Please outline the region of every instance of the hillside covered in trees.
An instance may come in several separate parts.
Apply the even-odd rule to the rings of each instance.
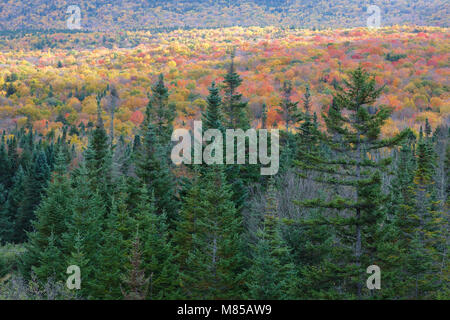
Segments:
[[[450,176],[450,61],[447,1],[373,1],[382,8],[382,29],[365,28],[368,1],[322,1],[259,0],[247,1],[79,1],[83,30],[65,30],[67,1],[7,1],[0,3],[0,300],[19,299],[233,300],[386,299],[450,300],[449,234]],[[256,151],[243,137],[244,164],[228,163],[228,154],[214,149],[216,164],[173,162],[174,130],[182,128],[193,134],[195,121],[202,121],[201,134],[215,128],[215,138],[201,140],[192,153],[212,151],[208,142],[231,144],[225,138],[230,129],[256,129],[256,137],[268,136],[267,147],[280,163],[274,175],[261,175],[265,163],[249,164]],[[78,284],[66,282],[71,271],[79,269],[82,275]],[[379,273],[381,281],[370,283],[368,269]],[[259,149],[265,140],[257,139]]]
[[[416,1],[396,0],[335,0],[331,1],[325,0],[199,0],[195,1],[181,0],[126,0],[122,1],[102,0],[85,0],[73,2],[64,0],[34,1],[25,1],[5,0],[0,3],[0,30],[21,30],[65,29],[68,17],[67,8],[71,5],[79,5],[81,16],[81,24],[84,30],[101,31],[170,28],[208,28],[238,26],[279,26],[323,29],[328,28],[357,27],[365,26],[368,15],[367,8],[371,5],[377,5],[381,10],[382,26],[403,25],[418,25],[448,27],[450,10],[447,0],[420,0]]]
[[[112,85],[97,93],[95,125],[81,126],[76,135],[89,140],[87,148],[80,150],[68,140],[69,124],[63,124],[61,135],[39,135],[30,122],[2,134],[0,148],[1,187],[0,238],[2,242],[0,299],[356,299],[449,299],[448,224],[450,148],[448,126],[432,127],[426,118],[416,135],[409,127],[389,137],[382,136],[381,128],[391,117],[394,108],[378,104],[377,100],[384,88],[360,66],[350,72],[331,94],[332,102],[321,115],[325,125],[319,123],[317,113],[312,110],[312,95],[309,87],[298,102],[291,99],[292,82],[283,83],[282,114],[287,124],[281,135],[280,171],[273,177],[259,176],[259,165],[174,165],[169,157],[176,107],[169,105],[169,91],[162,73],[151,86],[148,103],[136,134],[129,141],[104,125],[102,110],[114,108],[119,93]],[[235,69],[233,52],[223,81],[211,83],[202,114],[204,129],[249,128],[248,105],[237,91],[243,81]],[[84,270],[81,290],[69,291],[63,285],[66,278],[66,268],[72,264]],[[383,271],[383,290],[371,291],[365,285],[365,269],[372,264]],[[261,127],[267,128],[267,109],[263,108]]]
[[[234,28],[167,32],[79,33],[24,34],[17,37],[4,36],[0,38],[0,129],[10,129],[30,123],[39,135],[60,135],[64,126],[68,127],[67,137],[78,150],[87,145],[87,138],[77,134],[81,126],[92,126],[97,115],[96,94],[110,86],[114,86],[117,92],[114,111],[114,125],[117,135],[129,141],[143,121],[151,85],[163,72],[170,95],[168,103],[175,108],[175,127],[191,126],[192,119],[198,119],[207,106],[204,97],[208,95],[208,88],[215,79],[219,84],[224,78],[231,48],[236,47],[235,66],[244,81],[239,89],[248,103],[247,115],[252,126],[260,127],[263,104],[267,107],[267,126],[282,128],[286,123],[279,112],[282,101],[281,89],[285,81],[292,82],[291,99],[299,101],[309,85],[312,95],[311,109],[320,116],[323,107],[331,103],[332,92],[345,77],[346,72],[361,65],[374,74],[378,85],[385,85],[377,102],[394,108],[393,115],[382,128],[384,135],[390,136],[407,127],[411,127],[417,132],[427,117],[433,128],[449,122],[449,58],[447,29],[437,28],[396,27],[370,31],[363,29],[324,31],[287,30],[270,27],[266,28]],[[111,127],[111,111],[104,105],[103,120],[107,127]]]

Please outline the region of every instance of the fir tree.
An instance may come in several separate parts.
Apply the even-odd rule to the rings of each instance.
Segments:
[[[148,293],[149,282],[149,278],[146,278],[145,271],[141,268],[142,260],[142,255],[140,246],[140,242],[138,233],[137,231],[136,237],[132,245],[132,249],[130,257],[130,262],[131,266],[129,268],[127,277],[124,278],[123,281],[125,285],[125,289],[121,289],[125,300],[145,300]]]
[[[289,81],[284,81],[282,89],[282,93],[281,110],[278,111],[281,115],[284,121],[286,129],[286,132],[289,133],[289,125],[294,121],[297,108],[298,102],[292,102],[291,100],[292,88],[292,83]]]
[[[254,248],[251,266],[249,271],[247,284],[249,288],[249,298],[259,300],[271,300],[292,298],[295,275],[294,266],[291,259],[290,250],[284,240],[281,233],[280,219],[278,215],[278,210],[277,197],[273,179],[270,179],[268,188],[265,208],[263,226],[257,233],[257,242]]]
[[[227,121],[225,125],[227,128],[239,128],[245,130],[249,128],[250,126],[248,119],[247,103],[242,101],[242,94],[238,93],[238,87],[242,84],[242,80],[238,74],[236,73],[234,61],[235,55],[235,51],[234,48],[231,54],[231,62],[227,73],[225,76],[224,83],[225,89],[224,87],[225,94],[223,103],[224,105],[224,112],[226,116]]]
[[[311,96],[309,86],[307,86],[305,94],[303,100],[303,104],[304,112],[298,114],[297,120],[301,122],[299,128],[299,132],[297,136],[298,140],[297,151],[297,157],[300,159],[306,159],[314,157],[319,155],[320,148],[319,133],[317,119],[316,114],[311,115]]]
[[[26,246],[27,252],[24,257],[22,269],[24,275],[29,276],[31,270],[33,269],[40,280],[46,281],[48,277],[56,276],[58,280],[63,278],[66,267],[64,266],[62,252],[61,253],[62,243],[62,235],[67,229],[65,221],[70,214],[72,202],[71,200],[72,190],[69,179],[66,175],[66,169],[64,156],[60,152],[57,157],[55,170],[52,181],[46,191],[45,197],[40,204],[36,212],[36,219],[33,223],[34,231],[28,234],[29,242]],[[50,260],[49,266],[44,265]]]
[[[165,148],[161,145],[156,136],[153,124],[147,120],[148,125],[144,134],[142,144],[139,148],[139,152],[136,156],[136,173],[142,183],[146,185],[154,194],[157,212],[161,214],[165,213],[168,217],[170,225],[176,219],[177,213],[177,204],[175,191],[174,178],[169,166]]]
[[[32,270],[35,275],[39,279],[44,283],[50,279],[59,281],[63,279],[64,266],[63,261],[63,255],[59,246],[58,245],[58,241],[55,236],[52,231],[47,240],[47,244],[39,254],[38,256],[37,265],[32,266]]]
[[[248,107],[247,102],[242,101],[242,94],[238,93],[238,87],[242,84],[242,80],[236,72],[234,63],[235,53],[234,48],[231,54],[231,62],[227,73],[224,80],[224,91],[223,106],[224,122],[222,125],[227,129],[239,129],[246,130],[251,127],[248,118]],[[244,166],[234,165],[228,165],[226,169],[226,175],[228,183],[232,184],[233,193],[232,198],[236,205],[237,210],[241,212],[248,194],[245,185],[246,180],[250,180],[250,177],[254,177],[257,166],[252,166],[248,165]]]
[[[241,238],[242,232],[242,223],[231,198],[230,188],[225,179],[223,169],[217,165],[210,165],[198,180],[199,186],[194,188],[188,193],[186,203],[183,210],[183,217],[194,217],[194,233],[191,239],[191,247],[182,267],[181,285],[188,297],[200,299],[235,299],[243,296],[243,265],[244,261]]]
[[[219,90],[214,81],[209,89],[209,95],[207,98],[207,107],[206,111],[202,115],[202,122],[203,130],[213,129],[217,129],[224,132],[224,128],[222,124],[223,122],[223,117],[222,113],[221,106],[222,101],[219,92]]]
[[[262,109],[261,114],[262,112],[261,119],[261,129],[267,129],[267,106],[264,102],[262,105]]]
[[[167,88],[164,83],[164,76],[160,74],[156,83],[151,89],[152,95],[149,99],[149,101],[146,112],[146,117],[144,121],[144,128],[147,128],[149,122],[154,120],[155,129],[155,133],[159,141],[165,149],[169,144],[173,129],[173,122],[176,115],[175,106],[168,103],[169,93]]]
[[[17,144],[17,140],[15,136],[14,137],[8,140],[8,151],[9,167],[12,172],[16,172],[20,164],[19,153],[18,155]]]
[[[34,158],[33,164],[27,175],[22,196],[23,199],[20,203],[17,214],[16,227],[20,232],[19,241],[25,240],[25,232],[31,231],[31,222],[34,218],[35,211],[41,200],[42,195],[50,177],[50,170],[45,153],[41,150]]]
[[[143,186],[140,191],[137,208],[134,217],[134,225],[141,230],[140,243],[142,253],[141,257],[142,263],[142,269],[149,278],[149,289],[147,297],[152,300],[161,299],[168,299],[177,297],[177,278],[178,270],[175,262],[176,256],[174,255],[172,246],[169,236],[166,214],[158,214],[155,209],[154,200],[150,195],[147,187]]]
[[[122,298],[122,293],[120,287],[122,280],[122,276],[126,272],[125,268],[127,261],[127,255],[130,249],[130,243],[132,231],[132,221],[126,205],[127,194],[123,192],[123,187],[122,191],[112,198],[112,203],[111,210],[106,219],[105,223],[105,227],[101,235],[101,244],[96,257],[98,262],[95,269],[94,277],[95,281],[92,284],[92,296],[97,299],[118,299]]]
[[[439,207],[436,199],[435,184],[433,180],[435,169],[436,159],[430,135],[431,128],[426,128],[425,138],[421,129],[417,146],[417,163],[413,183],[409,188],[409,201],[402,206],[401,214],[397,223],[402,232],[400,239],[403,248],[407,249],[405,259],[405,269],[406,277],[405,281],[406,297],[418,299],[432,297],[437,288],[434,280],[441,269],[441,254],[446,246],[446,236],[443,236],[441,225],[445,218],[444,212],[439,212]]]
[[[86,158],[86,166],[88,170],[90,178],[94,181],[92,181],[95,185],[99,185],[104,181],[97,181],[100,179],[104,179],[107,173],[107,158],[109,153],[108,142],[108,137],[104,126],[102,117],[101,100],[101,94],[97,98],[97,120],[95,128],[89,141],[88,150],[87,148],[85,156]]]
[[[97,97],[97,119],[96,126],[89,140],[88,148],[85,153],[86,165],[88,172],[92,192],[99,191],[105,202],[109,205],[109,198],[111,182],[109,174],[110,158],[110,152],[108,144],[108,137],[102,119],[101,100],[103,95],[99,94]]]
[[[0,184],[4,186],[5,190],[11,187],[11,183],[12,175],[15,173],[11,171],[9,162],[8,155],[5,144],[4,143],[3,137],[0,137],[2,139],[0,145]]]
[[[72,177],[73,195],[70,215],[66,218],[66,231],[62,236],[63,251],[66,255],[67,263],[78,265],[82,269],[83,283],[80,295],[85,298],[89,297],[95,278],[95,267],[98,263],[98,259],[97,255],[101,241],[101,236],[103,228],[103,220],[105,216],[105,206],[99,193],[91,193],[87,169],[83,162],[80,167]],[[84,265],[77,264],[76,262],[83,263]]]
[[[15,243],[20,242],[23,237],[23,230],[20,229],[20,225],[18,222],[18,211],[20,207],[23,200],[23,191],[25,188],[25,183],[26,179],[24,171],[20,165],[13,178],[13,184],[7,195],[7,199],[2,211],[3,218],[3,222],[5,227],[2,231],[2,239],[7,242],[13,242]]]
[[[380,139],[380,128],[393,111],[385,107],[379,107],[375,114],[371,114],[368,110],[380,95],[383,88],[377,89],[373,78],[360,67],[350,73],[350,81],[345,81],[346,89],[339,87],[333,98],[334,104],[323,116],[328,132],[321,134],[321,140],[336,154],[331,160],[322,156],[303,154],[303,158],[296,163],[303,170],[311,170],[321,174],[313,178],[317,182],[354,190],[354,197],[345,197],[338,192],[329,200],[318,198],[297,202],[300,206],[308,208],[327,208],[332,211],[322,220],[334,227],[345,249],[339,255],[340,261],[343,265],[340,274],[345,274],[346,280],[340,284],[346,286],[345,293],[362,298],[363,276],[365,270],[363,266],[374,264],[376,257],[374,237],[384,218],[385,213],[383,205],[385,199],[381,190],[381,176],[380,171],[389,163],[389,159],[383,159],[376,161],[368,158],[367,154],[383,148],[393,146],[406,136],[407,130],[391,139]]]
[[[2,183],[1,185],[0,183],[0,245],[5,243],[7,242],[11,242],[12,237],[11,233],[13,232],[13,222],[10,218],[6,209],[7,195],[7,191]]]

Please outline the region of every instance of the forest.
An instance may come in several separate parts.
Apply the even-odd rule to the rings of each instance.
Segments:
[[[448,143],[449,126],[443,125],[433,128],[426,118],[418,133],[408,127],[389,137],[383,137],[381,128],[392,116],[394,108],[376,102],[386,86],[379,86],[375,78],[361,66],[349,71],[331,94],[331,102],[319,116],[312,108],[312,95],[309,85],[299,101],[292,100],[292,82],[286,80],[281,87],[280,115],[285,124],[281,134],[280,173],[271,177],[260,176],[258,165],[173,165],[169,158],[176,108],[169,103],[169,91],[162,73],[153,84],[143,118],[135,135],[128,141],[104,124],[103,113],[114,108],[119,98],[117,88],[109,85],[95,95],[96,117],[92,125],[76,127],[76,136],[87,137],[88,145],[80,152],[68,138],[70,125],[63,121],[62,134],[39,134],[30,121],[2,135],[0,148],[1,198],[0,238],[2,242],[0,299],[380,299],[448,299],[448,223],[450,148]],[[211,83],[201,117],[204,129],[250,128],[248,104],[239,90],[242,80],[236,69],[232,49],[221,84]],[[365,286],[366,267],[377,264],[382,271],[382,290],[372,291]],[[73,264],[82,269],[81,290],[71,291],[65,288],[66,268]],[[268,128],[267,107],[263,106],[260,128]]]
[[[262,27],[277,26],[317,29],[359,27],[366,26],[367,9],[371,4],[382,8],[382,26],[405,25],[449,27],[449,9],[448,2],[444,0],[418,0],[414,1],[400,0],[273,0],[197,0],[193,1],[183,0],[84,0],[72,1],[60,0],[34,1],[16,0],[5,0],[0,3],[0,30],[34,30],[65,29],[68,16],[67,9],[70,5],[77,5],[81,10],[81,21],[82,29],[91,31],[150,30],[161,28],[211,28],[239,26],[243,27],[256,26]]]
[[[0,5],[0,300],[448,300],[450,296],[449,237],[450,173],[450,61],[447,2],[443,1],[372,1],[383,9],[381,28],[365,28],[367,1],[351,0],[327,1],[266,0],[136,1],[81,1],[81,30],[66,29],[68,1],[59,0],[30,2],[5,0]],[[268,131],[267,150],[279,150],[279,165],[273,175],[262,175],[264,163],[250,164],[253,150],[248,138],[240,146],[246,151],[243,164],[225,162],[229,154],[218,155],[222,163],[174,163],[172,153],[178,141],[177,128],[193,133],[196,121],[202,121],[201,134],[213,129],[227,147],[228,130],[256,130],[258,138]],[[200,140],[201,153],[218,139]]]

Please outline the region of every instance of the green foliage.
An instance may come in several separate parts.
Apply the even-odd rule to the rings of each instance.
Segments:
[[[88,148],[85,152],[86,166],[88,172],[89,180],[91,184],[91,192],[95,192],[98,190],[103,199],[109,208],[110,202],[111,178],[110,175],[111,156],[108,141],[108,137],[103,122],[102,117],[101,102],[103,95],[99,94],[97,97],[97,119],[96,126],[89,140]]]
[[[2,133],[0,144],[0,242],[26,242],[20,245],[8,244],[0,248],[0,298],[11,299],[75,298],[92,299],[383,299],[448,299],[448,179],[449,165],[448,128],[442,127],[434,131],[427,119],[417,139],[410,129],[390,138],[382,138],[381,130],[393,110],[383,106],[374,106],[384,88],[377,88],[374,78],[358,67],[350,75],[343,88],[335,80],[333,100],[320,119],[312,111],[311,89],[306,88],[301,112],[290,98],[292,86],[285,82],[283,106],[286,128],[282,135],[283,179],[274,178],[263,181],[251,165],[227,165],[171,166],[168,154],[174,113],[169,103],[169,92],[161,75],[155,83],[140,130],[133,138],[122,134],[113,146],[103,125],[101,105],[104,93],[97,96],[97,122],[95,128],[88,124],[80,138],[89,142],[85,155],[67,136],[70,127],[64,123],[59,137],[50,132],[46,137],[36,134],[30,121],[10,134]],[[223,101],[219,86],[211,85],[202,116],[204,129],[249,128],[247,105],[239,91],[241,81],[232,55],[231,65],[225,77]],[[68,265],[81,267],[82,288],[73,295],[63,289]],[[365,285],[367,266],[374,264],[381,268],[382,290],[369,291]],[[263,128],[267,125],[267,108],[263,107]],[[326,126],[323,131],[320,125],[322,118]]]
[[[145,279],[145,271],[141,269],[142,260],[141,259],[140,245],[138,232],[132,246],[132,251],[130,259],[131,267],[130,267],[128,276],[124,278],[124,282],[126,286],[126,290],[122,289],[122,292],[125,300],[144,300],[147,295],[148,291],[149,283],[149,279]]]
[[[251,263],[247,276],[247,285],[249,289],[248,297],[251,299],[264,300],[293,299],[295,293],[294,288],[296,280],[296,274],[294,265],[291,257],[290,250],[281,233],[280,219],[278,216],[275,188],[272,180],[269,185],[264,215],[263,227],[257,233],[257,242],[253,249],[253,255]]]
[[[34,158],[34,162],[27,175],[24,182],[24,192],[17,213],[16,225],[15,227],[19,232],[20,235],[18,241],[24,241],[24,235],[23,231],[31,231],[31,222],[34,218],[34,213],[38,206],[43,192],[47,184],[47,182],[50,177],[50,170],[45,153],[41,151]]]
[[[139,233],[142,267],[143,272],[149,277],[149,291],[145,297],[153,300],[162,299],[169,299],[177,297],[177,281],[178,268],[175,262],[176,258],[172,244],[169,235],[166,214],[158,214],[156,210],[154,197],[150,196],[147,187],[143,186],[140,191],[137,208],[133,220],[133,224]]]
[[[158,213],[167,215],[170,223],[172,224],[177,216],[178,204],[176,200],[175,185],[175,180],[172,172],[169,166],[166,148],[161,143],[157,137],[155,127],[151,122],[147,115],[146,119],[143,123],[147,123],[147,127],[142,127],[143,135],[143,140],[137,151],[136,158],[136,173],[142,183],[148,187],[150,193],[152,191],[155,198],[155,205]]]
[[[247,103],[242,101],[242,94],[238,93],[237,90],[242,83],[240,76],[236,73],[234,60],[235,56],[234,48],[231,54],[231,62],[228,71],[225,76],[224,83],[224,97],[223,101],[225,118],[226,118],[226,127],[229,128],[241,129],[245,130],[250,127],[248,116]]]
[[[186,236],[186,228],[193,228],[194,232],[189,240],[190,244],[188,248],[184,245],[177,247],[180,253],[188,249],[186,260],[181,263],[181,285],[188,298],[197,299],[236,299],[243,296],[243,265],[244,259],[241,240],[242,228],[242,223],[231,197],[230,187],[226,182],[223,170],[219,165],[208,166],[206,171],[201,174],[196,183],[187,195],[187,199],[182,211],[182,217],[195,220],[187,221],[180,221],[183,225],[179,227],[179,239]]]
[[[6,276],[18,271],[18,262],[25,251],[23,245],[6,244],[6,245],[0,247],[0,279]]]
[[[300,132],[300,141],[308,145],[300,148],[297,164],[301,169],[315,172],[316,176],[311,179],[320,183],[347,188],[353,188],[354,196],[341,196],[339,190],[326,199],[318,198],[296,202],[301,206],[307,208],[328,208],[331,212],[317,222],[327,224],[335,229],[337,239],[343,246],[341,250],[332,252],[331,261],[340,266],[340,274],[346,275],[346,280],[337,276],[338,286],[346,286],[342,297],[363,296],[362,287],[363,265],[370,265],[377,261],[377,244],[375,240],[385,218],[384,204],[386,197],[381,190],[381,173],[386,167],[386,161],[373,161],[368,158],[368,153],[394,145],[406,135],[406,131],[391,139],[384,140],[380,139],[380,129],[384,122],[389,118],[391,111],[383,106],[379,107],[377,113],[370,113],[369,109],[379,96],[383,88],[376,88],[374,79],[360,67],[350,73],[350,81],[344,81],[346,89],[338,86],[333,98],[333,104],[323,116],[328,133],[320,133],[315,130],[308,130],[311,126],[309,117],[304,117],[303,126],[306,130]],[[332,151],[332,157],[327,157],[324,152],[318,152],[315,142],[317,138]],[[336,295],[336,288],[330,285],[329,289],[332,296]],[[308,176],[302,173],[303,179]],[[329,267],[325,259],[324,264]],[[326,271],[323,276],[329,275]]]
[[[389,52],[388,51],[385,58],[387,61],[394,62],[398,61],[398,60],[406,58],[408,56],[405,54],[393,54]]]
[[[52,181],[46,191],[46,198],[43,199],[36,212],[36,218],[33,222],[34,231],[28,234],[30,242],[26,244],[27,251],[24,256],[22,269],[23,274],[29,277],[31,271],[34,271],[39,279],[46,279],[50,277],[59,280],[63,279],[66,268],[63,262],[63,254],[61,251],[61,236],[67,229],[65,221],[70,216],[72,187],[71,189],[70,181],[66,175],[66,171],[65,160],[62,153],[58,153],[55,170]]]
[[[145,125],[153,121],[155,125],[155,132],[159,142],[165,147],[170,141],[173,129],[173,124],[176,114],[174,105],[168,103],[168,96],[169,98],[168,90],[164,83],[164,78],[163,74],[160,74],[158,80],[155,85],[151,88],[152,92],[146,112],[146,119],[144,122]]]

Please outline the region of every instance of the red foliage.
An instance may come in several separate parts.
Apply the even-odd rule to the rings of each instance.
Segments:
[[[144,117],[143,113],[138,110],[131,115],[130,120],[131,121],[136,125],[140,125],[144,119]]]

